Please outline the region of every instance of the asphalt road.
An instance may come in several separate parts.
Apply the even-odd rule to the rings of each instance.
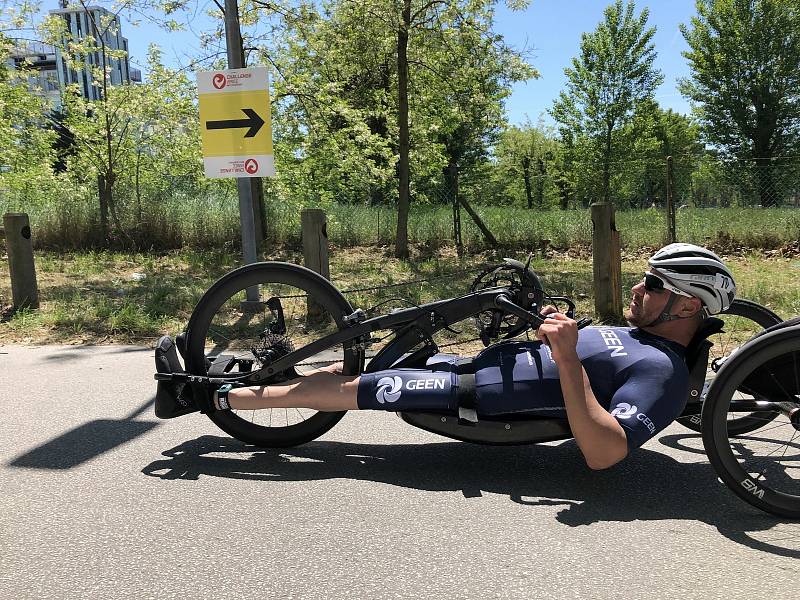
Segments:
[[[750,508],[717,482],[697,436],[676,424],[614,469],[594,474],[584,466],[573,441],[514,448],[483,447],[448,440],[408,426],[392,414],[352,413],[319,441],[288,450],[260,450],[231,439],[200,414],[162,422],[153,417],[152,351],[136,347],[6,347],[0,354],[0,599],[46,598],[460,598],[795,598],[800,578],[800,523],[784,522]]]

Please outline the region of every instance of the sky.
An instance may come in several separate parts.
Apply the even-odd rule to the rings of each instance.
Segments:
[[[603,17],[603,11],[609,2],[602,0],[534,0],[523,14],[508,11],[503,5],[497,12],[496,28],[514,47],[531,49],[533,56],[529,61],[542,74],[539,79],[515,85],[507,106],[510,123],[521,124],[528,118],[534,122],[550,107],[566,83],[564,69],[578,53],[581,33],[594,30]],[[658,55],[655,64],[664,74],[664,82],[656,92],[656,99],[662,108],[686,114],[691,110],[688,103],[677,90],[677,79],[689,75],[689,68],[681,53],[689,48],[678,28],[681,23],[688,24],[695,11],[695,0],[654,0],[647,2],[640,0],[636,3],[637,13],[645,7],[649,9],[649,24],[656,27],[654,42]]]
[[[524,83],[516,84],[506,106],[510,124],[521,124],[528,119],[535,123],[541,116],[548,124],[553,122],[546,112],[565,85],[564,69],[578,53],[581,32],[594,30],[602,18],[604,9],[611,0],[533,0],[524,12],[511,12],[501,0],[497,8],[495,31],[503,35],[512,46],[531,51],[530,63],[539,70],[541,78]],[[686,115],[690,110],[688,102],[677,92],[677,79],[688,75],[688,65],[680,53],[688,48],[678,28],[680,23],[687,23],[695,13],[694,0],[637,0],[637,13],[646,7],[650,10],[649,24],[657,28],[654,42],[658,56],[655,65],[662,71],[665,81],[656,92],[656,98],[662,108],[670,108]],[[123,34],[128,38],[132,62],[141,68],[145,61],[147,48],[150,43],[156,43],[163,48],[165,61],[172,66],[187,64],[193,48],[198,47],[196,35],[192,32],[166,33],[153,26],[143,25],[134,27],[123,21]],[[195,27],[202,30],[202,19],[195,20]],[[206,0],[200,0],[200,6],[207,4]]]

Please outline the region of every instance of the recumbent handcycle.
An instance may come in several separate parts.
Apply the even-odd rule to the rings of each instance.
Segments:
[[[267,385],[287,381],[308,368],[341,361],[344,375],[354,375],[391,368],[420,367],[444,348],[437,340],[445,333],[459,341],[474,324],[483,345],[528,334],[542,322],[539,312],[545,304],[554,304],[574,319],[575,303],[568,297],[547,295],[539,277],[524,263],[509,259],[480,272],[466,295],[422,304],[414,304],[379,314],[385,300],[369,310],[357,309],[328,280],[306,268],[283,262],[265,262],[243,266],[222,277],[205,293],[193,311],[185,333],[178,337],[178,346],[186,364],[187,374],[156,374],[160,385],[236,382],[243,385]],[[686,359],[691,381],[680,423],[702,435],[706,451],[721,480],[742,498],[761,509],[786,517],[800,517],[800,322],[783,320],[767,308],[738,298],[724,314],[706,319],[687,349]],[[522,416],[478,417],[467,402],[455,414],[408,412],[398,414],[406,423],[457,440],[496,445],[531,444],[571,438],[567,419]],[[331,429],[346,413],[283,408],[252,411],[216,411],[204,406],[207,416],[230,436],[260,447],[288,447],[311,441]],[[580,319],[579,328],[590,324],[588,319]]]

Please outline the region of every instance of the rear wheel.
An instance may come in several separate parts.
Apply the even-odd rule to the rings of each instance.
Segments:
[[[289,352],[344,328],[343,317],[353,312],[351,306],[338,290],[323,277],[305,268],[287,263],[267,262],[244,266],[224,276],[205,293],[192,314],[187,331],[187,365],[190,373],[208,375],[209,364],[223,356],[231,357],[225,372],[233,374],[259,370]],[[343,417],[344,412],[324,412],[300,408],[216,411],[208,415],[221,429],[241,441],[263,447],[286,447],[305,443],[325,433]],[[354,349],[352,340],[332,347],[259,384],[279,384],[310,370],[339,362],[343,363],[343,375],[357,375],[363,369],[363,355]],[[248,301],[247,288],[256,288],[255,301]]]
[[[701,399],[703,399],[721,365],[739,348],[761,331],[783,321],[780,317],[769,309],[757,303],[741,299],[735,299],[729,308],[724,312],[714,316],[723,320],[725,324],[722,332],[714,334],[708,338],[713,344],[709,353],[709,369],[706,376],[706,381]],[[761,411],[750,414],[730,414],[728,426],[731,435],[743,434],[759,428],[766,422],[776,417],[777,413],[770,411]],[[677,419],[681,424],[694,431],[700,432],[702,427],[700,414]]]
[[[708,394],[703,409],[703,442],[710,461],[722,481],[741,498],[760,509],[785,517],[800,518],[800,325],[768,333],[744,347],[721,368]],[[782,402],[782,409],[774,419],[762,421],[761,427],[753,430],[747,435],[734,436],[730,430],[729,414],[737,409],[736,403],[755,401]]]

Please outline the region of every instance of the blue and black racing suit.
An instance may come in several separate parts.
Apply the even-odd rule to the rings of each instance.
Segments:
[[[637,448],[667,426],[681,414],[686,402],[688,390],[688,371],[684,360],[685,348],[679,344],[635,328],[617,327],[590,327],[580,331],[576,350],[598,402],[616,418],[625,431],[629,449]],[[540,342],[510,341],[489,347],[473,359],[476,410],[479,417],[513,414],[566,417],[558,370],[548,347]],[[426,369],[395,369],[362,375],[358,390],[358,408],[397,411],[422,411],[453,412],[457,410],[459,378],[458,358],[439,355],[429,360]]]

